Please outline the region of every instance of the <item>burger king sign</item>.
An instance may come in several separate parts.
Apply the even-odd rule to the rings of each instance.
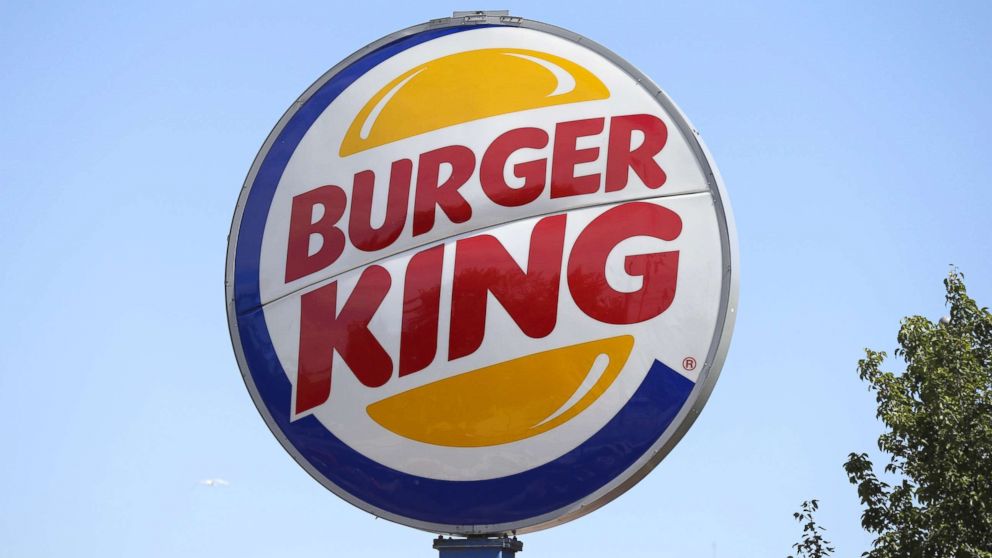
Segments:
[[[288,452],[318,481],[339,496],[376,516],[439,533],[482,534],[535,530],[568,521],[599,507],[631,487],[667,454],[693,422],[711,391],[728,348],[736,304],[737,266],[733,223],[718,173],[697,134],[668,97],[635,68],[604,48],[564,29],[514,17],[484,13],[434,21],[387,36],[355,53],[326,73],[292,105],[273,130],[254,162],[238,201],[229,242],[226,290],[232,342],[248,389],[266,423]]]

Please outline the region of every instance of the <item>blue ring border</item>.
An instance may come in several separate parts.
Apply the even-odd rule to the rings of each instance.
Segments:
[[[377,64],[407,49],[439,37],[495,25],[435,28],[400,38],[365,55],[338,72],[311,95],[291,117],[270,146],[251,185],[237,231],[233,291],[240,342],[252,383],[281,434],[323,479],[361,502],[412,521],[459,526],[519,523],[570,507],[618,477],[644,455],[667,429],[689,397],[695,384],[657,360],[632,398],[610,422],[583,444],[557,459],[530,470],[505,477],[480,481],[444,481],[405,474],[366,458],[329,432],[312,416],[290,423],[291,387],[272,346],[261,305],[259,289],[259,265],[262,235],[272,199],[288,160],[314,121],[340,93]]]

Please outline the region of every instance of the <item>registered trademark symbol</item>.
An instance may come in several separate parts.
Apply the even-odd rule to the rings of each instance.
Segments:
[[[683,368],[688,371],[691,371],[695,369],[697,364],[696,359],[692,357],[685,357],[682,362]]]

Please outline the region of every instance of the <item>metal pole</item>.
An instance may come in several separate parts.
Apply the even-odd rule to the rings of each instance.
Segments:
[[[459,538],[439,536],[433,543],[433,548],[438,550],[440,558],[514,558],[516,552],[522,551],[523,543],[516,538],[503,535],[498,537],[483,536],[470,536],[466,538]]]

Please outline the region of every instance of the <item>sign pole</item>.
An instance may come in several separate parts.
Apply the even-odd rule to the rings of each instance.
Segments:
[[[523,543],[515,537],[504,535],[497,537],[479,535],[460,538],[439,536],[433,543],[433,548],[438,550],[440,558],[514,558],[515,554],[523,550]]]

